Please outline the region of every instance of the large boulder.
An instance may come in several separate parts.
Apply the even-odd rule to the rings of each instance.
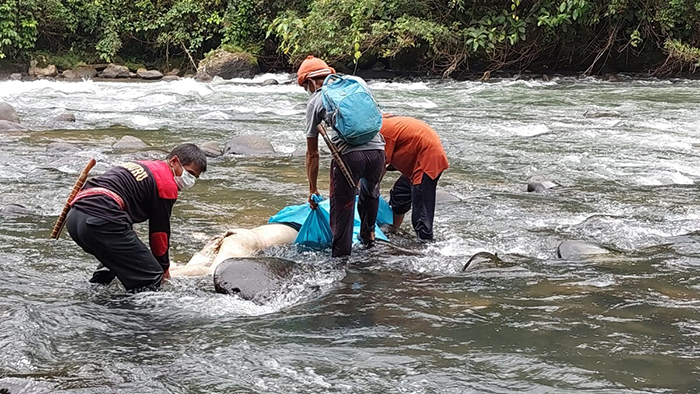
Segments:
[[[97,75],[97,70],[90,66],[79,66],[71,70],[66,70],[61,74],[66,79],[71,80],[94,79]]]
[[[202,69],[200,68],[194,78],[196,81],[201,82],[209,82],[213,79],[211,75],[210,75]]]
[[[556,253],[558,258],[566,260],[579,260],[584,259],[588,256],[609,254],[610,251],[597,244],[589,242],[576,240],[568,240],[560,243],[557,248]]]
[[[47,65],[44,67],[39,66],[37,60],[33,60],[30,62],[29,75],[34,76],[42,78],[43,77],[54,77],[58,75],[58,71],[56,66],[51,64]]]
[[[150,146],[140,139],[129,135],[125,135],[116,143],[113,146],[114,149],[127,150],[137,150],[144,149]]]
[[[131,74],[127,66],[120,65],[110,64],[102,71],[101,76],[103,78],[108,78],[112,79],[117,78],[128,78]]]
[[[148,70],[144,68],[140,68],[142,69],[138,69],[136,73],[139,78],[146,80],[156,80],[161,79],[163,78],[163,74],[159,71],[155,70]]]
[[[553,182],[549,179],[545,177],[541,176],[533,176],[528,182],[527,188],[527,192],[536,192],[540,193],[559,186],[559,185]]]
[[[57,116],[52,119],[53,122],[75,122],[76,120],[75,116],[73,113],[69,112],[65,112]]]
[[[4,120],[15,123],[20,123],[20,121],[16,111],[11,105],[5,102],[0,102],[0,120]]]
[[[258,73],[259,69],[256,58],[247,53],[241,52],[229,52],[222,49],[218,49],[199,62],[198,73],[203,72],[213,77],[218,76],[225,79],[240,78],[252,78]]]
[[[273,257],[250,257],[246,258],[229,258],[218,265],[213,275],[213,279],[216,293],[235,295],[247,300],[252,300],[262,298],[267,294],[281,290],[288,278],[292,276],[295,263],[289,260]]]
[[[29,129],[28,128],[18,123],[12,122],[3,119],[1,120],[0,121],[0,132],[5,132],[26,131]]]
[[[204,143],[200,145],[200,148],[204,153],[207,157],[218,157],[222,155],[223,155],[223,150],[221,147],[217,142],[213,141],[209,141]]]
[[[275,152],[273,147],[269,140],[261,136],[255,135],[248,135],[244,136],[238,136],[234,137],[228,142],[224,148],[224,155],[232,155],[236,154],[241,155],[267,155],[274,154]]]

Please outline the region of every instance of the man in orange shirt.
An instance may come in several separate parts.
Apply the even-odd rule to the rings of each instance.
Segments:
[[[393,222],[393,228],[399,228],[403,221],[405,213],[412,209],[412,225],[418,237],[423,240],[433,240],[433,225],[436,197],[436,189],[438,181],[443,171],[449,167],[446,155],[438,135],[429,125],[415,118],[384,114],[381,132],[386,142],[385,149],[387,169],[395,169],[401,172],[401,176],[396,182],[390,192],[390,205],[394,213]]]

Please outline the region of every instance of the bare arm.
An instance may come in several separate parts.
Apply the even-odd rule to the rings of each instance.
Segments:
[[[318,191],[317,184],[319,168],[319,160],[318,137],[307,137],[306,166],[307,174],[309,185],[309,202],[312,208],[316,208],[317,204],[312,199],[312,194],[319,194]]]

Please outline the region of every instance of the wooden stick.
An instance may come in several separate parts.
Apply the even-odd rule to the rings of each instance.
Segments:
[[[337,163],[348,183],[352,187],[357,187],[357,184],[354,182],[352,174],[346,166],[339,151],[337,147],[330,139],[327,134],[325,127],[321,123],[316,127],[329,148],[334,159]]]
[[[79,176],[67,200],[67,201],[52,230],[50,238],[55,239],[59,238],[65,223],[65,220],[71,206],[70,204],[77,194],[79,193],[87,179],[89,172],[96,164],[96,161],[93,157],[88,163],[84,169]]]

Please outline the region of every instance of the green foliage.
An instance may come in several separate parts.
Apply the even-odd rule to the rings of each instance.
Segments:
[[[695,47],[685,44],[679,40],[667,40],[664,46],[670,57],[676,60],[695,68],[700,67],[700,48]]]
[[[687,59],[700,44],[700,0],[448,0],[109,0],[0,0],[0,57],[29,58],[37,50],[74,54],[105,61],[129,59],[139,62],[166,57],[201,59],[207,51],[220,47],[276,59],[275,50],[294,65],[310,53],[332,62],[358,65],[405,56],[415,60],[415,67],[448,74],[459,69],[465,69],[475,60],[493,70],[503,67],[525,68],[534,61],[545,60],[557,65],[563,59],[586,68],[593,58],[607,60],[608,55],[624,52],[632,57],[651,48],[657,54]],[[75,63],[75,59],[66,58],[55,60],[65,66]]]
[[[35,14],[37,13],[37,4],[33,2],[20,5],[18,0],[4,0],[0,5],[0,58],[4,58],[8,55],[13,55],[20,50],[25,49],[29,49],[34,46],[38,32],[37,28],[38,24]]]

